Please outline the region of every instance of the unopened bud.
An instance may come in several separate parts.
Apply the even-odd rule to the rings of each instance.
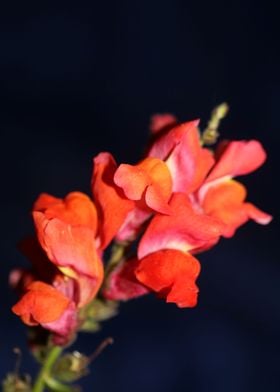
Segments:
[[[223,103],[214,108],[214,109],[211,114],[211,117],[208,123],[206,128],[203,132],[201,138],[201,140],[202,144],[206,145],[210,145],[215,144],[219,136],[218,129],[221,121],[227,114],[229,110],[229,107],[227,103]]]

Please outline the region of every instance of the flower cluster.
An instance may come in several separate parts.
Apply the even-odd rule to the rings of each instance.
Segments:
[[[102,152],[94,158],[94,167],[91,181],[92,198],[80,192],[72,192],[63,199],[42,193],[34,204],[32,214],[36,231],[36,237],[26,239],[20,245],[20,250],[31,260],[32,268],[28,270],[17,269],[11,273],[10,282],[20,292],[20,299],[12,308],[13,312],[20,317],[25,324],[32,326],[38,325],[51,332],[55,343],[63,345],[85,324],[88,306],[98,299],[103,302],[128,300],[153,291],[160,297],[181,307],[192,307],[196,305],[198,290],[196,283],[200,270],[200,264],[195,255],[212,247],[223,237],[232,237],[237,228],[250,219],[262,224],[268,224],[272,217],[246,201],[246,188],[233,178],[253,172],[265,162],[266,154],[259,141],[226,141],[219,143],[214,152],[204,145],[198,126],[198,120],[179,124],[173,115],[158,115],[153,117],[151,124],[152,139],[143,159],[135,165],[117,164],[110,152]],[[114,241],[111,261],[105,265],[104,254]]]

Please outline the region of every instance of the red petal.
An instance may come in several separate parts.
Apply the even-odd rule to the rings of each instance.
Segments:
[[[262,165],[266,159],[266,154],[262,146],[259,142],[255,140],[249,141],[241,141],[223,142],[219,145],[217,150],[218,160],[216,164],[212,170],[206,181],[209,182],[225,176],[232,177],[243,175],[247,174],[254,171]]]
[[[184,251],[207,248],[218,241],[222,229],[221,224],[217,219],[208,216],[199,212],[195,211],[189,199],[185,194],[178,193],[173,195],[170,202],[171,214],[167,216],[157,214],[152,220],[149,225],[140,242],[138,249],[138,257],[141,258],[152,252],[162,249],[176,249]]]
[[[99,290],[103,281],[104,272],[103,271],[103,266],[101,262],[97,265],[99,265],[99,270],[96,275],[97,276],[91,277],[84,275],[80,275],[77,277],[77,281],[79,288],[79,292],[78,307],[82,307],[90,302],[95,297]]]
[[[149,156],[165,160],[171,172],[173,183],[173,192],[183,192],[190,193],[196,190],[205,178],[214,163],[214,160],[211,153],[207,150],[201,147],[198,129],[197,130],[198,121],[191,121],[177,126],[154,142],[148,154]]]
[[[61,220],[66,223],[77,226],[81,225],[90,227],[94,232],[95,235],[97,224],[97,214],[96,209],[93,203],[88,196],[80,192],[71,192],[63,199],[59,199],[45,193],[41,194],[35,203],[33,207],[33,211],[38,211],[43,212],[46,218],[49,219],[56,218]]]
[[[101,222],[100,226],[101,228],[99,234],[101,238],[101,248],[104,249],[110,242],[124,222],[124,221],[128,214],[134,207],[134,202],[126,198],[122,189],[116,186],[113,179],[117,166],[112,156],[108,153],[101,153],[96,157],[94,159],[94,170],[92,180],[92,190],[97,207]]]
[[[17,304],[13,306],[12,311],[22,318],[23,322],[29,325],[35,325],[45,323],[49,323],[59,319],[70,304],[70,300],[57,290],[51,286],[39,281],[37,281],[30,284],[26,293]]]
[[[192,307],[196,305],[198,289],[195,284],[195,281],[200,271],[200,264],[192,255],[175,250],[161,250],[147,256],[140,260],[138,268],[136,270],[136,276],[139,281],[154,291],[158,293],[160,297],[166,298],[167,302],[174,302],[180,307]]]

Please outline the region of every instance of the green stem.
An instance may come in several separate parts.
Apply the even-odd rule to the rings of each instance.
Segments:
[[[33,388],[32,392],[43,392],[46,384],[46,380],[50,378],[51,376],[51,371],[54,364],[62,352],[63,348],[59,346],[53,346],[55,347],[51,348],[39,372]]]

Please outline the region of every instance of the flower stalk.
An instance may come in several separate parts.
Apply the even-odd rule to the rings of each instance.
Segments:
[[[52,378],[52,369],[55,363],[63,351],[63,347],[57,346],[53,346],[49,351],[41,368],[36,379],[33,387],[32,392],[43,392],[46,386],[56,386],[55,391],[67,392],[73,390],[66,386],[61,384],[57,381]],[[60,389],[56,388],[60,387]]]

